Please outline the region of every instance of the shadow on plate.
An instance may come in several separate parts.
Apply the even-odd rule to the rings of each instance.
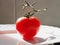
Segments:
[[[19,41],[18,40],[17,45],[33,45],[46,41],[46,39],[38,38],[40,37],[35,37],[34,39],[30,40]]]

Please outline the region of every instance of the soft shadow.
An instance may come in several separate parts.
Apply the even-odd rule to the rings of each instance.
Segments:
[[[47,40],[39,37],[36,37],[33,39],[21,41],[19,41],[18,40],[17,45],[33,45],[44,42],[45,41]]]
[[[25,41],[29,43],[34,44],[40,43],[46,41],[45,39],[38,37],[33,38],[35,39],[25,40]]]

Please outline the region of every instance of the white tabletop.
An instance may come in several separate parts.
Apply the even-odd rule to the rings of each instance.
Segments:
[[[60,42],[60,28],[51,26],[43,25],[41,25],[39,31],[36,36],[37,37],[44,39],[47,39],[43,42],[39,43],[37,43],[38,45],[41,44],[50,44],[58,42]],[[0,24],[0,29],[1,31],[8,30],[16,30],[15,24]],[[16,40],[21,40],[22,41],[21,37],[18,33],[16,34],[4,34],[7,35],[9,37],[14,38]],[[1,34],[0,36],[1,38]],[[25,41],[24,40],[24,42],[25,42]],[[27,42],[26,41],[26,43],[27,43]]]

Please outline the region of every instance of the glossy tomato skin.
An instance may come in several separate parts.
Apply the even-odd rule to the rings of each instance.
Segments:
[[[22,19],[22,17],[18,19],[16,23],[16,28],[21,35],[22,33],[23,38],[27,40],[33,38],[35,36],[39,29],[40,25],[40,21],[35,17],[29,17],[31,18],[23,17]]]

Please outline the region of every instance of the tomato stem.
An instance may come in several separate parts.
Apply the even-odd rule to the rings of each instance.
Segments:
[[[27,8],[28,6],[33,10],[29,10],[31,11],[26,14],[23,16],[29,18],[30,17],[36,13],[37,12],[46,11],[47,8],[45,8],[41,10],[36,10],[33,6],[36,2],[31,5],[32,4],[29,4],[26,0],[25,2],[27,6],[24,5],[24,10],[26,6]]]
[[[23,16],[29,18],[34,15],[34,13],[28,12],[28,13]]]

